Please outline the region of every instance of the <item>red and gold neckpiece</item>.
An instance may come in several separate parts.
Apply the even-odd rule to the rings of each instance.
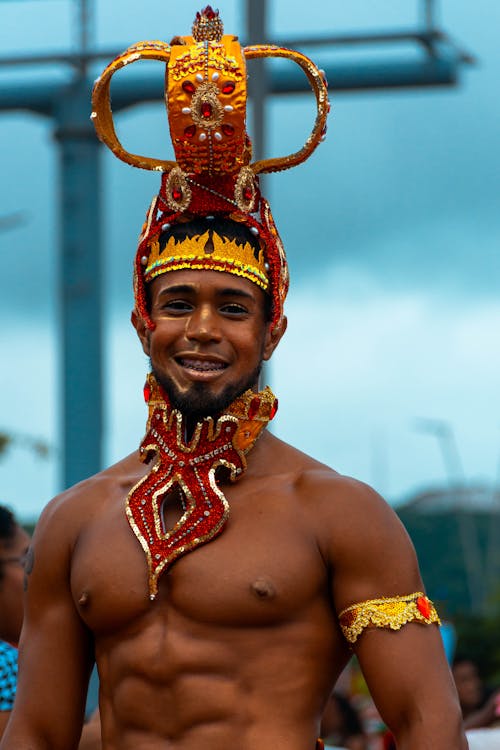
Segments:
[[[216,472],[219,467],[227,468],[232,483],[240,478],[246,469],[246,455],[277,411],[277,399],[268,387],[257,394],[250,390],[234,401],[216,421],[209,416],[197,424],[189,441],[185,437],[184,415],[171,407],[168,398],[152,374],[148,374],[144,390],[145,399],[148,404],[147,431],[139,449],[141,462],[148,463],[154,460],[150,470],[129,492],[126,503],[127,518],[146,555],[150,597],[153,601],[157,595],[159,575],[179,557],[210,541],[222,531],[229,515],[229,504],[218,484]],[[165,528],[162,511],[164,499],[176,489],[181,493],[184,511],[181,517],[171,529]]]

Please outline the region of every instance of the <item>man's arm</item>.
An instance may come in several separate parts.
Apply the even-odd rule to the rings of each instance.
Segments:
[[[26,571],[25,615],[19,650],[19,672],[16,700],[9,723],[0,746],[2,750],[72,750],[77,748],[83,720],[86,692],[93,659],[91,639],[76,610],[70,588],[70,563],[72,550],[77,538],[78,519],[77,507],[71,496],[53,501],[42,514],[34,536]]]
[[[365,631],[354,648],[370,691],[381,716],[396,738],[397,746],[399,750],[445,750],[449,748],[465,750],[467,745],[462,725],[462,717],[444,654],[440,634],[436,625],[421,625],[417,623],[409,623],[396,632],[380,629]]]
[[[466,750],[467,744],[463,730],[460,707],[437,625],[411,621],[396,630],[371,626],[364,629],[353,646],[373,698],[383,719],[394,734],[399,750]],[[370,488],[353,480],[340,478],[332,481],[329,494],[332,509],[326,509],[328,536],[321,530],[323,552],[332,566],[332,594],[337,614],[350,605],[383,597],[405,596],[424,591],[413,546],[404,528],[391,508]]]

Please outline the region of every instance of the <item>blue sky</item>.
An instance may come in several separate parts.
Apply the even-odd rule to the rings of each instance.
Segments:
[[[415,430],[415,418],[444,419],[453,427],[467,480],[495,482],[500,449],[500,423],[497,394],[500,371],[499,323],[500,169],[498,80],[500,53],[495,31],[500,25],[500,6],[481,0],[473,4],[459,0],[440,3],[440,26],[477,57],[477,65],[464,69],[458,88],[334,95],[327,140],[305,166],[270,178],[266,189],[288,253],[293,281],[288,305],[289,329],[274,358],[270,377],[281,404],[274,431],[280,436],[339,470],[370,482],[393,503],[420,489],[447,481],[436,438]],[[0,281],[0,309],[2,317],[1,428],[13,431],[20,440],[0,462],[1,495],[25,516],[35,515],[58,488],[56,330],[56,153],[48,122],[23,113],[0,114],[0,156],[3,174],[1,216],[21,212],[26,222],[0,234],[4,273]],[[145,415],[140,391],[147,365],[127,321],[131,305],[130,270],[135,240],[149,200],[158,187],[158,176],[133,170],[106,154],[104,203],[107,211],[105,274],[108,402],[105,440],[108,463],[134,449],[142,436]],[[280,38],[307,33],[397,28],[415,23],[417,2],[308,2],[307,18],[300,15],[302,3],[270,0],[270,32]],[[5,0],[0,3],[0,41],[4,55],[68,49],[74,43],[73,4],[67,0]],[[121,49],[142,38],[169,38],[175,33],[187,33],[199,2],[97,2],[95,34],[97,47]],[[281,98],[268,111],[270,155],[296,149],[307,135],[314,116],[313,101],[303,96]],[[136,108],[118,116],[120,134],[131,150],[142,148],[146,137],[151,154],[164,155],[167,137],[162,104]],[[23,443],[23,434],[42,436],[55,447],[50,461],[39,461]],[[242,33],[243,18],[239,2],[218,3],[228,30]],[[0,83],[13,80],[13,71],[0,71]]]

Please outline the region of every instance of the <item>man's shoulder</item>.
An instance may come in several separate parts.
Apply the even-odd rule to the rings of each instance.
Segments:
[[[295,495],[310,516],[322,528],[349,537],[354,529],[362,538],[372,527],[391,534],[404,534],[401,523],[394,510],[384,498],[372,487],[363,481],[339,472],[286,443],[273,437],[272,460],[278,474],[282,473],[283,483],[291,484]]]
[[[362,481],[339,473],[288,446],[279,446],[286,467],[293,467],[282,481],[282,489],[292,489],[294,502],[292,506],[295,517],[299,519],[302,528],[309,531],[315,541],[323,559],[336,571],[336,585],[341,609],[355,601],[420,589],[421,585],[414,549],[410,539],[396,512],[374,488]],[[394,576],[394,570],[399,571],[400,582]],[[365,571],[373,571],[373,576],[368,575]]]
[[[346,503],[350,505],[366,509],[367,506],[384,506],[388,505],[373,488],[361,480],[345,475],[285,442],[273,437],[273,463],[283,472],[292,474],[298,491],[304,492],[308,497],[318,498],[329,504],[334,501],[337,505]]]
[[[70,504],[73,502],[77,502],[85,498],[93,498],[99,493],[108,491],[114,487],[119,487],[134,483],[141,474],[141,465],[137,452],[134,452],[112,465],[89,477],[73,485],[54,498],[52,502],[56,504]]]
[[[265,464],[271,464],[277,473],[281,470],[286,472],[293,470],[299,473],[309,473],[313,474],[316,472],[321,475],[323,473],[331,477],[340,476],[335,470],[302,451],[290,444],[272,434],[265,434],[262,444],[266,458]]]
[[[72,528],[78,530],[82,521],[101,508],[117,496],[124,497],[128,491],[138,480],[144,470],[139,460],[137,451],[109,467],[89,477],[70,487],[54,497],[44,508],[40,517],[37,527],[42,527],[49,523],[53,530],[59,525],[66,528],[69,532]]]

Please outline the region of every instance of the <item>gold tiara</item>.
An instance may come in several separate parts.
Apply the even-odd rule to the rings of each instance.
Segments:
[[[144,278],[146,282],[150,281],[166,271],[186,269],[199,269],[214,270],[231,273],[252,281],[266,291],[268,287],[268,283],[263,250],[259,250],[257,258],[253,248],[249,242],[239,242],[222,237],[216,232],[211,232],[207,230],[204,234],[180,240],[170,236],[164,247],[160,249],[160,240],[151,241],[149,256],[144,256]]]

